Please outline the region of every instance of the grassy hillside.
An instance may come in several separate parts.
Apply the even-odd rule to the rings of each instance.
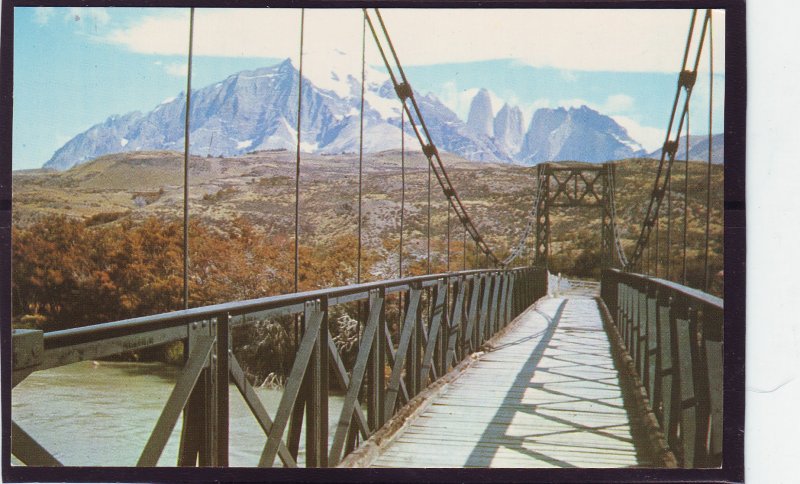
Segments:
[[[182,307],[182,155],[168,152],[142,152],[106,156],[64,172],[32,170],[13,173],[12,314],[14,327],[34,327],[49,331],[170,311]],[[189,277],[190,307],[285,293],[293,291],[295,155],[289,152],[263,152],[232,159],[191,158]],[[299,290],[346,285],[356,281],[358,159],[353,156],[302,156]],[[502,259],[524,230],[536,188],[536,168],[471,162],[445,155],[449,175],[479,230]],[[363,281],[397,277],[402,180],[399,152],[385,152],[365,158],[363,176]],[[550,270],[571,276],[598,277],[600,266],[600,209],[553,209]],[[294,346],[291,318],[279,318],[243,328],[233,333],[233,346],[253,382],[284,376],[292,355],[284,350]],[[428,174],[426,160],[418,153],[407,156],[403,275],[426,273]],[[617,163],[617,205],[623,246],[630,253],[638,235],[658,163],[653,160],[625,160]],[[690,163],[688,272],[691,285],[701,286],[705,215],[705,165]],[[433,273],[447,270],[447,205],[434,177],[432,181],[431,242]],[[722,268],[722,166],[712,167],[712,271]],[[680,163],[674,178],[672,275],[680,277],[684,172]],[[353,361],[355,327],[346,308],[337,307],[331,330],[349,368]],[[451,270],[486,266],[470,244],[465,255],[462,251],[463,231],[451,217]],[[179,343],[123,357],[181,362]],[[666,247],[666,220],[659,231],[661,248]],[[514,265],[529,263],[524,255]],[[711,290],[719,294],[722,288],[718,283]],[[663,277],[665,257],[659,272]]]
[[[105,156],[63,172],[29,171],[14,173],[13,215],[15,228],[22,229],[49,215],[62,215],[94,227],[126,223],[135,225],[152,216],[165,221],[180,221],[182,214],[182,155],[170,152],[140,152]],[[222,233],[235,230],[233,220],[246,220],[262,237],[292,236],[294,228],[294,152],[258,152],[237,158],[191,158],[190,172],[190,218]],[[501,164],[474,163],[446,154],[443,159],[451,178],[476,225],[500,257],[505,255],[524,229],[536,187],[536,168]],[[334,241],[357,233],[358,157],[353,155],[321,156],[303,154],[301,167],[300,238],[308,247],[328,247]],[[363,176],[363,212],[364,246],[378,258],[367,279],[397,276],[401,191],[400,152],[392,151],[365,156]],[[555,209],[552,213],[551,269],[572,275],[597,276],[600,256],[600,209]],[[636,159],[617,162],[617,208],[623,245],[629,254],[639,233],[653,183],[657,161]],[[422,153],[406,154],[405,258],[409,266],[423,264],[426,253],[428,171]],[[705,164],[690,162],[689,172],[688,259],[693,275],[702,260],[705,224]],[[434,176],[431,231],[434,269],[446,270],[447,206]],[[716,272],[722,268],[722,165],[712,166],[712,265]],[[684,207],[683,163],[676,163],[673,179],[673,274],[681,270],[680,250]],[[451,269],[460,269],[462,232],[454,215],[451,219]],[[662,217],[660,247],[666,247],[666,220]]]

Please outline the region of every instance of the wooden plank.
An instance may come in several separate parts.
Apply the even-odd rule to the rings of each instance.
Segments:
[[[631,426],[619,385],[619,377],[614,365],[596,302],[590,297],[578,295],[569,297],[560,311],[563,298],[544,299],[520,315],[520,324],[493,342],[493,348],[468,369],[388,446],[372,465],[381,467],[488,467],[500,466],[523,467],[616,467],[640,465],[631,432]],[[486,317],[481,334],[500,323],[491,320],[490,309],[486,310],[477,320]],[[503,290],[493,286],[488,278],[487,290]]]

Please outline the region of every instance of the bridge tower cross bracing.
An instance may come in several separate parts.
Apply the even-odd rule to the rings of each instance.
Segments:
[[[535,251],[535,264],[549,269],[549,258],[552,232],[550,213],[553,208],[583,207],[600,209],[602,251],[601,256],[603,268],[612,267],[614,260],[614,237],[612,219],[610,173],[614,166],[610,163],[600,164],[574,163],[567,164],[543,163],[538,165],[538,180],[544,180],[541,186],[543,191],[537,209]]]

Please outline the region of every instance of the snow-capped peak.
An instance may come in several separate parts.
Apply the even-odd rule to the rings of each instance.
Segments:
[[[331,91],[341,98],[360,97],[360,89],[362,70],[362,60],[360,54],[352,54],[337,48],[305,49],[303,55],[303,77],[320,89]],[[365,68],[366,91],[378,91],[381,85],[390,78],[386,73],[367,64]],[[299,70],[298,60],[293,57],[290,61],[295,69]]]

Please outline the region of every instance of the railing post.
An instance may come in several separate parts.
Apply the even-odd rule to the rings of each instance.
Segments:
[[[486,332],[485,328],[488,319],[489,305],[489,300],[491,288],[491,276],[485,275],[481,277],[483,281],[481,295],[481,308],[479,317],[478,336],[475,341],[475,346],[480,347],[485,340],[485,336]]]
[[[702,318],[702,327],[706,367],[705,365],[708,394],[709,418],[710,435],[708,441],[708,455],[706,465],[710,467],[716,467],[722,465],[723,408],[723,310],[704,304]]]
[[[507,325],[513,320],[516,315],[513,310],[514,302],[515,300],[514,293],[516,277],[516,273],[507,273],[508,288],[506,292],[507,296],[507,300],[505,306],[505,325]]]
[[[662,427],[666,432],[671,412],[671,400],[673,380],[672,361],[672,333],[670,324],[672,297],[668,289],[663,287],[658,289],[657,298],[657,329],[658,351],[657,356],[656,389],[652,405]]]
[[[461,276],[459,279],[459,290],[461,293],[462,299],[458,309],[460,313],[460,318],[458,321],[458,331],[456,343],[455,360],[456,364],[467,356],[466,347],[466,330],[468,315],[468,304],[469,284],[466,276]],[[459,304],[457,300],[455,304]]]
[[[637,289],[638,316],[639,316],[637,341],[636,345],[637,349],[637,371],[641,379],[646,372],[648,345],[647,341],[648,333],[648,318],[649,314],[647,308],[647,281],[640,279]]]
[[[627,335],[626,333],[627,327],[628,310],[627,306],[628,290],[626,279],[624,277],[620,277],[618,295],[618,311],[617,324],[623,344],[627,350]]]
[[[459,346],[460,338],[463,327],[463,308],[466,288],[465,285],[465,280],[462,276],[455,279],[453,290],[453,298],[452,308],[449,319],[449,325],[444,369],[443,373],[447,372],[451,363],[455,366],[461,353]]]
[[[634,367],[638,369],[639,353],[638,348],[639,326],[640,319],[639,310],[639,284],[636,279],[631,280],[629,297],[630,313],[631,317],[630,318],[628,346],[628,351],[634,362]]]
[[[481,283],[482,277],[479,275],[472,275],[470,282],[470,300],[468,308],[467,321],[467,325],[465,331],[465,351],[473,351],[479,344],[476,334],[476,329],[478,325],[479,316],[478,311],[478,304],[481,292]],[[469,341],[469,346],[466,345],[466,341]]]
[[[12,386],[15,386],[31,373],[41,363],[44,352],[43,331],[39,330],[21,329],[12,329],[12,348],[13,370]]]
[[[524,307],[522,310],[531,306],[536,299],[546,293],[547,279],[546,271],[539,269],[529,269],[526,274],[526,288],[523,305]]]
[[[383,333],[385,325],[385,289],[381,287],[370,291],[369,299],[370,311],[367,319],[378,318],[378,329],[372,344],[368,365],[368,419],[371,430],[375,431],[383,425],[383,414],[384,374],[385,346],[385,339]],[[372,315],[373,310],[380,311],[377,315]]]
[[[664,428],[669,445],[674,449],[678,448],[678,431],[681,409],[681,383],[682,376],[680,371],[681,355],[678,345],[678,318],[685,319],[686,315],[685,300],[670,290],[670,306],[669,317],[662,329],[669,328],[669,340],[666,346],[669,356],[671,380],[671,388],[669,392],[665,391],[662,396],[664,400],[665,418]]]
[[[486,338],[487,340],[493,336],[497,330],[497,325],[498,307],[500,303],[500,288],[502,281],[501,276],[496,273],[492,275],[492,290],[489,317],[489,324]]]
[[[448,312],[447,308],[449,288],[449,278],[445,277],[443,285],[439,284],[435,287],[436,297],[433,299],[438,301],[439,297],[438,292],[443,289],[444,296],[441,308],[435,307],[434,311],[439,311],[441,320],[438,337],[435,345],[434,366],[437,371],[437,375],[442,375],[446,372],[444,362],[446,354],[445,343],[447,339],[448,317]]]
[[[534,271],[531,269],[525,269],[522,275],[522,279],[520,299],[520,306],[519,311],[521,312],[529,306],[528,301],[532,294],[532,293],[536,291],[534,283]]]
[[[495,309],[494,328],[492,332],[493,337],[503,326],[503,295],[505,292],[506,279],[505,274],[501,273],[497,274],[497,300],[495,303]]]
[[[230,346],[230,337],[229,317],[228,313],[223,313],[217,316],[215,324],[216,334],[215,352],[211,357],[216,366],[215,377],[216,403],[216,413],[215,432],[217,436],[216,443],[216,466],[225,467],[229,466],[229,380],[230,368],[229,364]]]
[[[619,327],[625,348],[629,349],[629,338],[630,316],[630,288],[627,280],[623,279],[623,281],[620,285],[620,308]]]
[[[418,392],[418,385],[417,380],[419,361],[419,351],[418,353],[421,307],[422,307],[421,294],[421,289],[416,285],[412,285],[410,289],[406,311],[407,312],[404,324],[411,324],[409,348],[406,357],[406,384],[409,394],[409,398],[413,398]],[[419,300],[416,307],[412,307],[410,302],[413,298],[411,294],[415,291],[419,293]]]
[[[697,363],[697,354],[696,347],[697,340],[696,315],[697,311],[695,307],[687,301],[685,297],[681,297],[680,309],[677,315],[678,342],[678,360],[680,364],[679,378],[680,394],[680,415],[679,420],[682,463],[683,467],[690,468],[695,467],[697,444],[696,439],[699,433],[698,424],[698,413],[694,374]]]
[[[647,391],[651,404],[655,401],[655,397],[659,387],[656,383],[658,351],[658,335],[657,331],[658,305],[658,286],[654,283],[647,283],[647,341],[646,364],[646,370],[642,376],[643,384]]]
[[[309,392],[309,380],[306,373],[302,381],[298,396],[293,406],[288,424],[286,441],[288,450],[294,459],[297,460],[299,453],[299,446],[306,403],[306,398]],[[298,348],[304,336],[307,320],[304,313],[302,318],[298,315],[295,320],[295,327],[297,331],[296,348]],[[299,329],[297,325],[299,321]]]
[[[502,302],[500,308],[500,314],[501,328],[506,326],[508,323],[508,306],[510,298],[510,294],[509,291],[511,283],[511,276],[508,271],[504,271],[503,276],[503,291]]]
[[[307,396],[306,413],[306,467],[327,467],[328,463],[328,351],[328,340],[327,298],[307,302],[304,311],[304,317],[307,322],[313,318],[322,318],[320,333],[314,343],[307,372],[309,396]]]
[[[205,466],[213,465],[212,446],[209,420],[213,414],[209,412],[211,405],[211,390],[210,371],[207,366],[201,373],[183,411],[183,419],[177,464],[182,467]],[[189,338],[184,342],[184,358],[187,363],[193,347],[199,343],[199,339],[210,335],[209,323],[205,321],[191,322],[187,326]]]
[[[445,309],[444,305],[445,301],[446,281],[442,279],[438,279],[436,284],[432,301],[432,308],[429,315],[427,341],[421,364],[421,369],[419,379],[420,386],[424,388],[428,385],[430,374],[433,369],[433,379],[438,378],[441,374],[437,371],[434,350],[439,347],[441,327],[443,323]]]

